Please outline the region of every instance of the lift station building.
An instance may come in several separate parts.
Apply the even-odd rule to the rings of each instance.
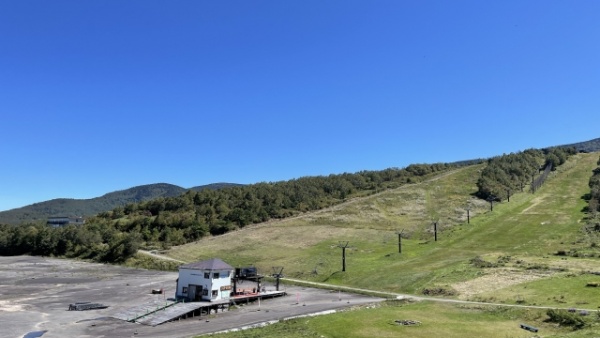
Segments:
[[[218,301],[229,300],[232,293],[232,279],[235,268],[217,258],[207,260],[183,265],[179,266],[179,277],[177,281],[176,298],[188,301],[209,301],[213,302]]]

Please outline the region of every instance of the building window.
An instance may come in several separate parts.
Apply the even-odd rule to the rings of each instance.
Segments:
[[[182,289],[182,293],[185,294],[187,294],[188,290],[188,287],[183,287]]]
[[[213,290],[212,293],[212,297],[215,298],[218,296],[218,290]]]
[[[208,296],[208,289],[203,289],[203,293],[202,291],[203,296]]]
[[[220,278],[220,274],[218,272],[214,272],[216,273],[213,273],[213,279],[218,279]]]
[[[204,279],[210,279],[210,273],[209,272],[205,272],[204,275]]]

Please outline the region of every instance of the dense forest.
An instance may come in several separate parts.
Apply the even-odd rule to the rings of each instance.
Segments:
[[[442,172],[482,161],[466,161],[452,164],[415,164],[402,169],[392,168],[380,171],[366,171],[325,176],[306,177],[281,182],[263,183],[212,190],[188,191],[177,197],[163,197],[137,203],[130,203],[87,219],[84,225],[71,225],[56,228],[40,223],[19,225],[0,225],[0,255],[26,254],[77,257],[105,262],[121,262],[135,254],[139,248],[158,249],[188,243],[209,235],[218,235],[256,223],[289,217],[341,203],[351,198],[369,195],[385,189],[396,188],[406,184],[417,183]],[[550,165],[554,168],[563,163],[576,150],[567,148],[553,148],[542,150],[531,150],[489,159],[477,183],[478,188],[477,195],[482,198],[498,198],[517,189],[523,190],[540,169]]]
[[[53,227],[38,223],[39,224],[16,225],[0,225],[0,255],[6,256],[26,254],[75,258],[90,259],[101,262],[121,262],[134,255],[140,247],[141,242],[140,235],[134,232],[122,232],[111,226],[105,226],[100,224],[88,223],[81,225],[69,225],[62,227]]]

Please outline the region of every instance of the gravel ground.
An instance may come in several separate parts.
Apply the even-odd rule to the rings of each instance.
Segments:
[[[130,307],[150,302],[158,302],[174,295],[177,273],[136,269],[77,261],[27,256],[0,257],[0,337],[22,337],[31,332],[46,331],[42,338],[61,337],[190,337],[197,335],[257,325],[291,317],[317,313],[381,301],[382,299],[359,295],[285,285],[281,287],[287,291],[287,296],[262,301],[259,306],[257,302],[238,307],[227,312],[166,323],[155,327],[131,323],[112,318],[111,315]],[[92,302],[107,305],[106,309],[82,311],[68,311],[69,304],[77,302]],[[151,290],[161,288],[166,291],[164,295],[152,295]],[[267,289],[275,287],[266,285]]]

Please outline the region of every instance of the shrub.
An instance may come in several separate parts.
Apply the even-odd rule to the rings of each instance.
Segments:
[[[575,330],[581,329],[586,326],[586,321],[575,313],[571,313],[567,311],[563,310],[553,309],[549,309],[547,312],[548,317],[547,322],[557,323],[562,326],[572,327]]]
[[[497,267],[497,264],[490,262],[486,261],[480,257],[479,256],[470,260],[470,263],[474,266],[478,268],[488,268]]]

